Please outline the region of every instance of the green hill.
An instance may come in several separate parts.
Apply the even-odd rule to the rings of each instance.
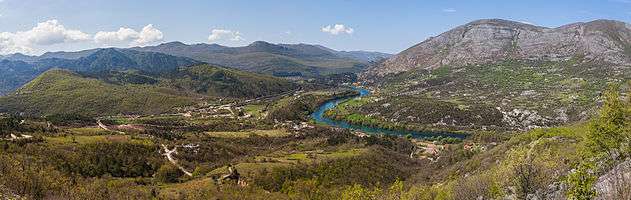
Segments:
[[[298,85],[284,79],[206,65],[199,65],[190,67],[183,67],[176,70],[156,75],[149,75],[135,70],[119,71],[109,71],[97,74],[84,75],[66,70],[60,69],[49,70],[6,97],[0,97],[0,112],[23,113],[31,115],[40,115],[77,113],[90,116],[98,116],[120,114],[155,114],[168,112],[177,107],[193,105],[201,98],[209,97],[236,98],[253,98],[283,93],[297,89]]]
[[[78,113],[91,116],[119,114],[154,114],[166,112],[176,107],[194,104],[195,98],[184,93],[169,89],[148,85],[129,84],[119,85],[108,83],[97,79],[84,77],[78,74],[65,70],[53,69],[44,73],[10,95],[0,98],[0,112],[22,112],[35,115],[43,115],[63,113]]]
[[[7,58],[0,58],[5,60],[0,60],[0,77],[4,77],[0,82],[0,95],[8,94],[48,70],[54,68],[59,68],[66,69],[85,74],[99,75],[106,72],[114,70],[122,71],[127,70],[133,70],[151,74],[158,74],[177,70],[179,67],[190,66],[197,64],[201,64],[201,62],[187,58],[168,55],[160,53],[135,51],[131,50],[109,48],[92,51],[83,51],[91,54],[75,59],[67,59],[63,56],[57,57],[52,57],[52,53],[47,56],[35,57],[31,57],[15,55]],[[25,61],[17,60],[24,57]]]
[[[239,98],[251,98],[272,95],[282,93],[296,89],[298,85],[287,80],[270,76],[251,73],[230,69],[216,67],[208,65],[198,65],[185,68],[181,68],[175,73],[169,75],[163,80],[161,84],[167,87],[181,89],[205,95],[212,96],[230,97]]]

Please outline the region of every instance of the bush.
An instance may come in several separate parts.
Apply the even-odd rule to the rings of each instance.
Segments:
[[[591,165],[583,164],[576,170],[568,175],[567,182],[569,188],[566,194],[568,199],[579,200],[585,200],[592,199],[595,197],[596,193],[592,187],[596,180],[595,176],[589,173],[590,169],[593,168]]]
[[[154,176],[155,180],[162,183],[173,183],[178,182],[178,179],[183,175],[184,175],[182,171],[180,170],[175,166],[169,163],[165,164],[164,164],[159,168]]]
[[[20,126],[19,123],[21,119],[20,118],[11,116],[12,117],[0,117],[0,137],[3,137],[9,135],[10,132],[13,131],[18,131],[20,130]]]
[[[50,152],[49,159],[62,171],[81,174],[86,177],[96,177],[108,174],[114,177],[149,177],[154,173],[158,165],[157,162],[162,163],[162,160],[157,153],[157,146],[153,145],[147,145],[127,143],[113,143],[97,142],[97,143],[82,145],[73,152],[61,151]]]
[[[45,117],[48,122],[49,120],[52,124],[60,126],[79,125],[90,125],[96,123],[96,121],[92,118],[79,114],[53,114],[55,115],[50,115]]]
[[[200,165],[196,167],[192,173],[193,177],[202,177],[206,175],[208,173],[214,169],[206,165]]]

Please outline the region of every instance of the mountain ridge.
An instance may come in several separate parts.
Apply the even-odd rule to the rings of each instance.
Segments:
[[[631,26],[624,22],[609,20],[596,20],[588,22],[573,23],[554,28],[541,27],[524,23],[499,19],[481,19],[456,27],[437,36],[428,39],[405,50],[373,68],[369,69],[367,75],[372,76],[381,76],[398,73],[417,68],[434,69],[446,65],[456,65],[479,64],[501,60],[515,59],[522,60],[547,60],[551,61],[564,60],[582,56],[589,60],[601,61],[617,65],[631,65],[631,60],[628,55],[631,51]]]
[[[263,41],[255,41],[248,45],[239,47],[229,47],[213,44],[192,44],[188,45],[181,42],[174,42],[164,43],[156,46],[138,47],[130,48],[134,50],[159,52],[179,56],[187,57],[221,66],[225,66],[252,72],[263,73],[279,76],[288,76],[315,77],[330,74],[336,74],[350,72],[356,73],[368,67],[368,63],[391,55],[375,52],[345,52],[333,50],[320,45],[302,44],[274,44]]]
[[[99,49],[85,57],[81,57],[77,59],[58,58],[54,57],[37,59],[29,62],[25,61],[20,61],[2,60],[0,63],[0,76],[7,78],[0,82],[0,95],[8,93],[16,89],[47,70],[54,68],[61,68],[83,73],[99,73],[112,70],[134,70],[143,71],[147,73],[161,73],[172,70],[176,70],[179,67],[200,64],[202,63],[188,58],[178,57],[170,55],[152,52],[144,52],[129,50],[125,50],[109,48]]]

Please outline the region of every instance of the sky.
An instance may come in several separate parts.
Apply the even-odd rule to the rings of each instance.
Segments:
[[[501,18],[549,27],[557,27],[565,24],[602,19],[611,19],[631,23],[631,0],[519,0],[428,0],[422,1],[388,0],[202,0],[13,0],[0,0],[0,54],[21,53],[36,55],[49,51],[74,51],[83,49],[103,47],[124,47],[153,45],[173,41],[180,41],[186,43],[216,43],[228,46],[242,46],[260,40],[275,43],[296,43],[319,44],[338,50],[365,50],[396,53],[406,49],[426,39],[473,20],[491,18]]]

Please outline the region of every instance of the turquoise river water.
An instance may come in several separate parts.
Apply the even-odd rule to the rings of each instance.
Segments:
[[[359,95],[343,98],[338,99],[330,100],[326,102],[318,108],[315,112],[311,114],[312,119],[314,119],[316,123],[325,124],[330,126],[354,130],[364,132],[370,134],[384,134],[404,136],[408,135],[408,134],[415,138],[424,138],[441,136],[446,137],[451,137],[463,139],[467,136],[465,135],[446,132],[430,132],[408,131],[402,130],[404,131],[386,129],[368,126],[358,125],[347,123],[349,122],[335,120],[325,117],[324,114],[326,111],[331,109],[343,102],[352,98],[364,97],[370,95],[370,91],[363,88],[353,87],[353,89],[359,92]]]

